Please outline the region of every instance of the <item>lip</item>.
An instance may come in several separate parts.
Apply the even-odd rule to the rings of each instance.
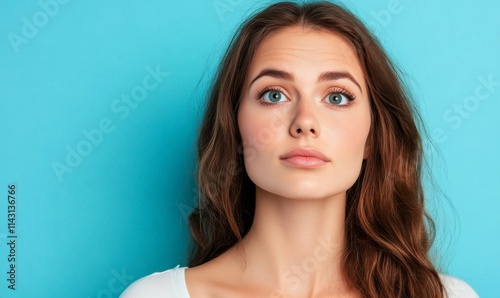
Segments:
[[[309,168],[322,166],[331,161],[327,157],[315,148],[307,148],[301,147],[292,150],[280,156],[280,160],[290,165],[297,167],[304,167]]]

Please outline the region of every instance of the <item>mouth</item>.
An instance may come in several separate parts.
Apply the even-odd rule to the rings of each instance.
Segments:
[[[310,168],[323,166],[331,161],[326,156],[319,151],[313,148],[308,148],[300,147],[302,148],[297,148],[287,153],[280,156],[280,160],[289,165],[296,167]]]

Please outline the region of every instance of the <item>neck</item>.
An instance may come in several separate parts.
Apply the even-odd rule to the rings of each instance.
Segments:
[[[345,243],[345,193],[336,196],[320,199],[290,199],[274,195],[257,187],[256,192],[256,204],[254,220],[250,230],[239,245],[244,260],[243,270],[249,273],[258,271],[258,278],[279,286],[282,291],[287,292],[302,293],[309,296],[317,294],[322,291],[333,282],[342,280],[341,262]]]

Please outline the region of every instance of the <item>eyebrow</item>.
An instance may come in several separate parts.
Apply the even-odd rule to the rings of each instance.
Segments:
[[[354,78],[351,74],[347,72],[335,71],[327,71],[320,74],[318,78],[318,82],[322,82],[334,80],[344,79],[348,79],[352,81],[359,88],[362,94],[362,89],[360,85]],[[294,76],[287,72],[281,70],[271,69],[264,69],[251,81],[250,86],[258,79],[264,76],[268,76],[276,78],[290,81],[294,81]]]

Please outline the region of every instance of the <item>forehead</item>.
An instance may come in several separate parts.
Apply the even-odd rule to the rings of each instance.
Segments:
[[[306,73],[328,71],[336,70],[341,71],[347,71],[364,83],[363,74],[359,61],[353,48],[347,40],[339,34],[333,32],[321,31],[317,29],[305,28],[301,26],[294,26],[292,27],[287,27],[271,34],[264,39],[257,49],[251,62],[249,70],[249,77],[256,75],[260,70],[270,67],[278,68],[295,74],[300,76],[300,72]]]

